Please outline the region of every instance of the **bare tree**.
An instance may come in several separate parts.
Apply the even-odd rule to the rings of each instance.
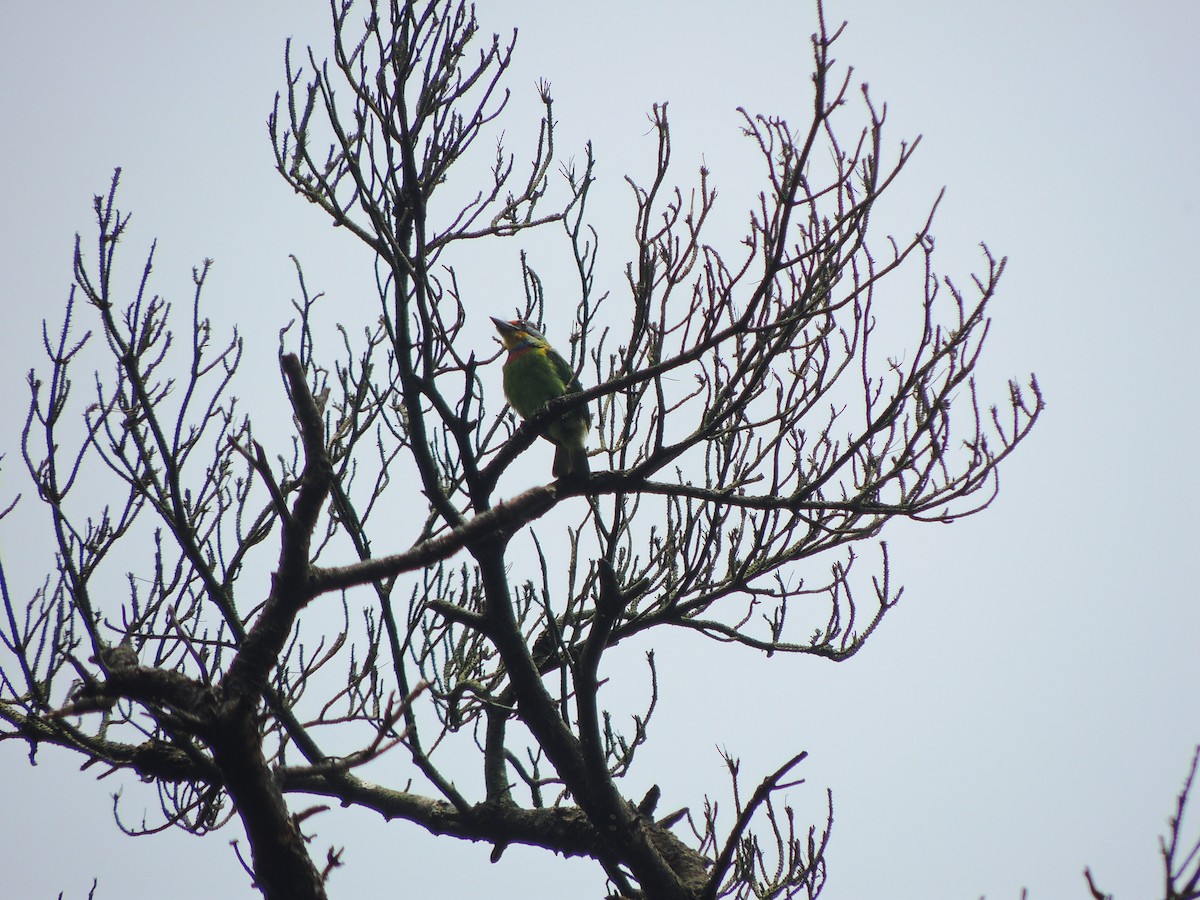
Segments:
[[[286,86],[268,119],[278,171],[291,188],[369,248],[375,260],[380,307],[369,323],[345,323],[333,341],[312,324],[322,307],[299,271],[298,323],[282,332],[280,364],[296,437],[256,430],[236,402],[242,341],[217,338],[201,310],[208,263],[196,271],[192,308],[181,330],[150,285],[152,249],[140,283],[129,292],[114,280],[112,264],[129,218],[117,208],[117,181],[94,203],[99,241],[93,254],[77,239],[73,287],[61,329],[46,331],[47,375],[32,374],[22,454],[57,545],[57,568],[29,599],[5,595],[1,738],[69,748],[106,770],[128,770],[158,786],[163,826],[205,833],[238,815],[248,837],[253,881],[266,898],[323,898],[339,853],[313,856],[302,829],[326,798],[502,850],[514,841],[596,860],[621,898],[815,897],[823,888],[829,822],[797,825],[785,795],[804,752],[749,782],[729,756],[731,804],[713,799],[663,815],[657,791],[630,799],[621,787],[651,729],[658,691],[655,655],[646,656],[647,707],[631,712],[606,695],[605,654],[630,636],[675,628],[774,655],[809,654],[840,662],[856,654],[899,598],[881,541],[874,575],[861,576],[861,551],[894,519],[946,522],[985,508],[996,495],[998,467],[1029,432],[1043,404],[1036,382],[1011,383],[1000,407],[980,402],[974,379],[1004,262],[983,248],[983,272],[962,285],[934,274],[931,208],[908,238],[877,237],[869,224],[917,145],[884,143],[886,113],[829,56],[841,29],[828,29],[818,3],[810,118],[798,129],[781,119],[742,113],[765,176],[742,243],[722,248],[708,242],[715,192],[704,169],[691,187],[674,187],[667,105],[652,109],[658,152],[649,179],[632,180],[637,248],[621,288],[596,266],[598,237],[587,217],[594,175],[590,146],[578,166],[557,164],[550,89],[530,157],[520,163],[494,138],[509,97],[502,84],[516,41],[481,37],[472,8],[457,1],[334,3],[332,57],[286,52]],[[577,278],[573,297],[554,297],[555,325],[585,386],[518,425],[499,396],[498,359],[467,352],[466,329],[492,312],[456,278],[484,243],[551,229]],[[552,419],[583,403],[595,410],[591,474],[502,496],[497,483]],[[541,277],[524,255],[522,317],[539,323],[548,313]],[[411,761],[401,786],[368,782],[360,768],[388,752]],[[306,628],[306,609],[340,610],[337,633]],[[108,361],[82,383],[76,374],[99,342]],[[914,325],[909,343],[883,337],[883,319]],[[32,502],[7,510],[33,525]]]

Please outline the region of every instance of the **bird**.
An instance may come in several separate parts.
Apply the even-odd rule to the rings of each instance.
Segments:
[[[491,317],[508,355],[503,367],[503,389],[510,406],[523,418],[531,417],[546,403],[559,397],[582,390],[582,386],[569,364],[549,343],[540,331],[527,321],[520,319],[509,321]],[[540,435],[556,445],[552,472],[555,478],[586,477],[590,472],[585,442],[593,418],[585,405],[568,410],[543,427]]]

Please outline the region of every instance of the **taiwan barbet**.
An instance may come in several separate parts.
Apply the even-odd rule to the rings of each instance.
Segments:
[[[523,418],[529,418],[548,402],[562,396],[582,390],[581,384],[568,363],[533,325],[521,319],[507,321],[492,317],[508,356],[503,366],[503,389],[510,406]],[[584,405],[567,410],[542,428],[540,435],[556,445],[552,473],[556,478],[589,476],[590,472],[585,444],[586,436],[591,424],[591,414]]]

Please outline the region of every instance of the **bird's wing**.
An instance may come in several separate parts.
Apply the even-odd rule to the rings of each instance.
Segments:
[[[557,351],[550,349],[547,353],[547,357],[554,369],[557,376],[567,388],[568,393],[582,390],[580,383],[574,372],[568,363]]]
[[[567,393],[579,392],[583,390],[582,385],[567,361],[557,351],[550,349],[547,354],[556,374],[566,386]],[[591,412],[584,406],[583,411],[589,423],[591,422]]]

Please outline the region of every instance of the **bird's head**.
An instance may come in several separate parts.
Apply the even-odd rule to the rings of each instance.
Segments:
[[[519,319],[507,321],[492,316],[492,321],[497,329],[504,347],[509,350],[541,348],[549,347],[549,344],[543,335],[529,322]]]

